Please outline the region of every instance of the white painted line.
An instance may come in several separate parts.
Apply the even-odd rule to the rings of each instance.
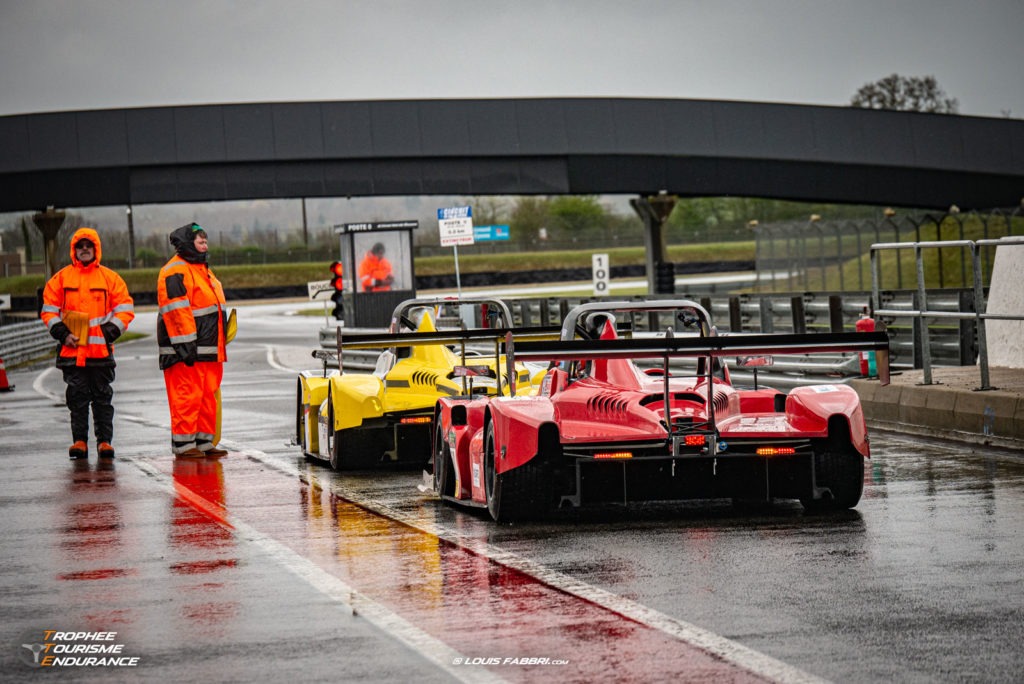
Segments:
[[[45,379],[51,372],[56,372],[56,368],[50,367],[45,370],[35,377],[32,387],[35,392],[45,397],[54,401],[63,403],[65,400],[64,398],[47,390],[45,386]]]
[[[229,515],[221,509],[213,510],[209,502],[185,488],[175,486],[165,473],[148,462],[131,458],[122,458],[121,462],[130,462],[152,478],[171,496],[183,496],[189,504],[208,512],[211,520],[227,529],[240,539],[255,545],[283,567],[307,583],[315,590],[339,604],[350,615],[362,617],[439,667],[458,681],[474,684],[499,684],[507,681],[483,667],[471,665],[455,666],[456,659],[465,656],[443,642],[431,636],[355,589],[339,578],[325,571],[314,563],[293,551],[284,545]],[[264,453],[250,450],[241,454],[262,463],[272,463]]]
[[[278,362],[275,348],[271,345],[264,345],[266,352],[266,361],[271,367],[277,370],[290,373],[300,373],[301,371],[287,367]]]

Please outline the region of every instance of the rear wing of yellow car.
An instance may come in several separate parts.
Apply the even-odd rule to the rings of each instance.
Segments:
[[[511,335],[516,339],[524,341],[557,340],[560,332],[559,326],[514,327],[459,329],[425,332],[374,332],[344,333],[340,327],[337,330],[337,341],[335,350],[314,350],[313,357],[319,359],[326,365],[333,361],[337,363],[338,370],[344,372],[344,350],[387,349],[391,348],[430,345],[454,345],[459,347],[461,361],[465,364],[467,344],[493,342],[495,358],[504,353],[505,340]]]

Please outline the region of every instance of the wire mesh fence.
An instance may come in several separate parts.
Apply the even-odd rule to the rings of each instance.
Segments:
[[[1024,235],[1024,206],[1010,211],[960,212],[953,208],[944,213],[913,213],[899,214],[889,209],[881,219],[829,221],[813,215],[806,221],[755,226],[757,288],[759,292],[792,291],[863,291],[871,288],[870,246],[875,243],[938,241],[992,240],[1007,236]],[[972,287],[971,255],[961,246],[951,245],[929,255],[924,266],[929,287]],[[891,254],[881,265],[886,289],[916,288],[916,269],[912,254]],[[995,247],[985,246],[980,255],[983,282],[988,283]]]

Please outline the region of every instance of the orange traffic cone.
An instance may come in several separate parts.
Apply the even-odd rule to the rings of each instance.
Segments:
[[[15,387],[9,383],[2,358],[0,358],[0,391],[13,391]]]

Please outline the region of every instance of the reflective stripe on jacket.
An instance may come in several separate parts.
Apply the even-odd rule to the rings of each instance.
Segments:
[[[124,333],[134,317],[133,300],[123,279],[114,271],[100,264],[101,245],[98,233],[90,228],[78,228],[71,240],[71,264],[58,271],[45,285],[40,318],[55,337],[61,337],[57,361],[57,366],[113,365],[112,341]],[[63,345],[67,330],[62,319],[71,311],[88,317],[88,330],[86,339],[80,339],[76,348]],[[82,238],[91,241],[95,248],[95,260],[84,266],[76,257],[74,246]]]
[[[206,264],[192,264],[175,255],[162,268],[158,279],[157,292],[159,310],[157,325],[157,337],[160,369],[165,369],[181,360],[174,350],[173,345],[195,343],[197,347],[197,361],[226,362],[226,346],[225,335],[226,325],[225,298],[222,285]]]

